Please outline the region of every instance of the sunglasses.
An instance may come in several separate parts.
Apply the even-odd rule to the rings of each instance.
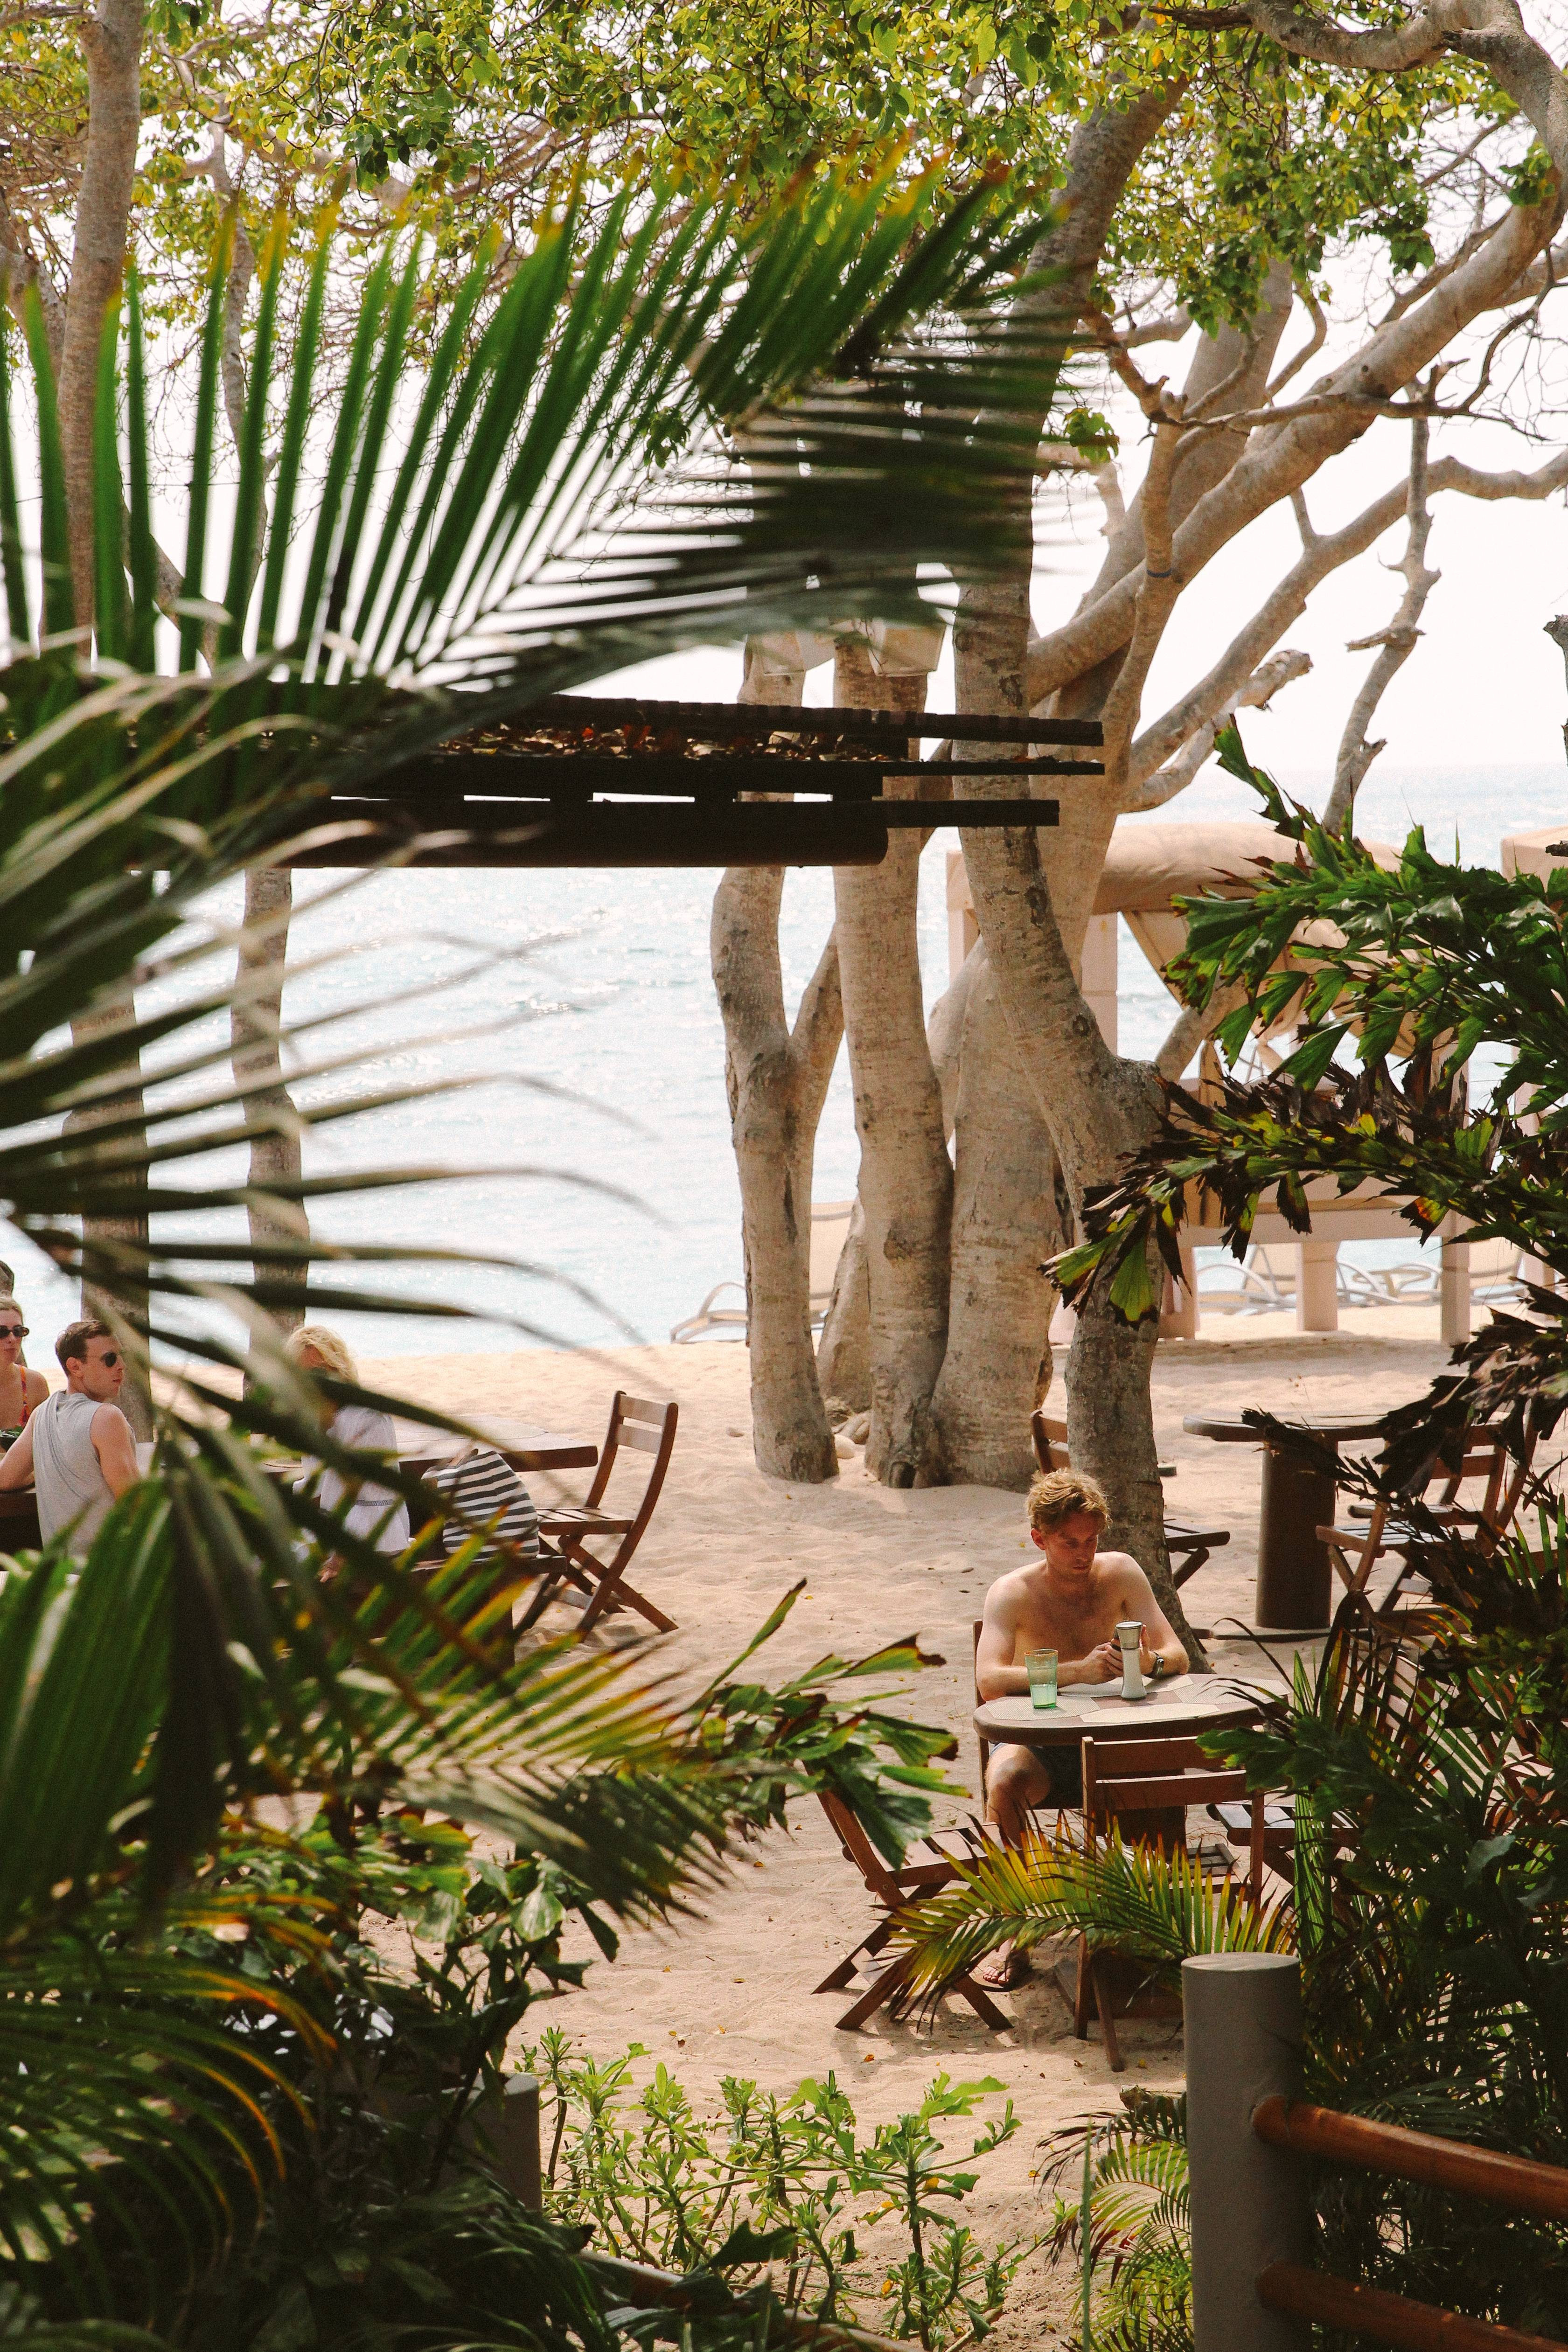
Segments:
[[[13,1339],[20,1340],[29,1335],[29,1327],[23,1325],[0,1324],[0,1339]]]

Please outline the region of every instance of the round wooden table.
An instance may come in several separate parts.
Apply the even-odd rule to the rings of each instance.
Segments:
[[[1259,1681],[1250,1686],[1229,1675],[1189,1674],[1161,1681],[1144,1701],[1122,1701],[1119,1680],[1101,1685],[1073,1685],[1059,1692],[1055,1710],[1037,1710],[1026,1695],[985,1701],[974,1712],[973,1724],[983,1741],[1047,1749],[1075,1746],[1087,1736],[1120,1740],[1191,1738],[1204,1731],[1258,1721],[1265,1696],[1284,1696],[1283,1685]],[[1149,1812],[1142,1834],[1152,1843],[1185,1848],[1185,1812]]]
[[[1331,1474],[1319,1470],[1268,1444],[1258,1430],[1236,1414],[1194,1414],[1183,1421],[1186,1432],[1223,1444],[1247,1444],[1263,1450],[1255,1620],[1259,1630],[1314,1631],[1328,1628],[1332,1572],[1327,1550],[1317,1536],[1317,1528],[1335,1522],[1336,1484]],[[1332,1452],[1342,1441],[1371,1438],[1384,1433],[1380,1417],[1331,1417],[1311,1421],[1280,1418],[1284,1426],[1299,1430]]]
[[[1026,1695],[985,1701],[974,1711],[974,1727],[987,1743],[1021,1745],[1047,1748],[1076,1744],[1087,1735],[1118,1738],[1190,1737],[1204,1731],[1258,1719],[1262,1708],[1260,1694],[1279,1695],[1272,1683],[1249,1687],[1230,1675],[1189,1674],[1160,1681],[1142,1702],[1121,1699],[1119,1680],[1100,1685],[1071,1685],[1059,1692],[1057,1708],[1038,1711]]]

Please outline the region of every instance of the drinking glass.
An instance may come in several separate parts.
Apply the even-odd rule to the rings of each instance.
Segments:
[[[1037,1711],[1050,1711],[1058,1705],[1058,1654],[1056,1650],[1043,1649],[1026,1654],[1026,1665],[1032,1705]]]

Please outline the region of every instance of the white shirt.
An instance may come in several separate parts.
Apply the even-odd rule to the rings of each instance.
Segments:
[[[368,1479],[362,1482],[342,1522],[347,1532],[363,1541],[373,1541],[378,1552],[395,1555],[404,1550],[412,1538],[407,1504],[393,1491]],[[344,1449],[396,1454],[397,1439],[392,1417],[365,1406],[340,1406],[330,1425],[330,1435]],[[319,1476],[318,1498],[326,1512],[336,1513],[351,1486],[336,1470],[309,1459],[295,1491],[301,1491]]]

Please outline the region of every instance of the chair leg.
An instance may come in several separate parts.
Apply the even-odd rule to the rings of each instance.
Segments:
[[[1112,2071],[1119,2073],[1125,2070],[1125,2060],[1121,2053],[1117,2034],[1110,1993],[1101,1972],[1096,1964],[1095,1955],[1089,1955],[1089,1972],[1108,2062]]]
[[[992,2031],[1001,2031],[1008,2028],[1014,2021],[1001,2011],[984,1990],[967,1973],[952,1979],[943,1990],[960,1994],[969,2004],[983,2022]]]
[[[1086,1937],[1080,1935],[1079,1941],[1078,1969],[1074,2006],[1074,2033],[1079,2040],[1087,2040],[1089,2019],[1089,1984],[1091,1967],[1090,1955]]]
[[[1204,1546],[1196,1549],[1189,1554],[1184,1565],[1178,1569],[1173,1566],[1173,1582],[1178,1590],[1194,1575],[1206,1562],[1210,1556],[1210,1547]]]
[[[910,1956],[904,1955],[891,1964],[843,2015],[836,2021],[836,2031],[855,2031],[880,2007],[896,1996],[908,1978],[910,1965]]]
[[[609,1612],[625,1607],[635,1608],[659,1631],[676,1630],[676,1622],[626,1581],[618,1572],[605,1567],[584,1549],[574,1555],[592,1573],[595,1580],[592,1597],[580,1622],[579,1633],[587,1633]]]
[[[814,1993],[842,1990],[852,1981],[863,1961],[876,1957],[891,1938],[893,1927],[891,1920],[884,1919],[838,1963],[826,1978],[814,1989]]]

